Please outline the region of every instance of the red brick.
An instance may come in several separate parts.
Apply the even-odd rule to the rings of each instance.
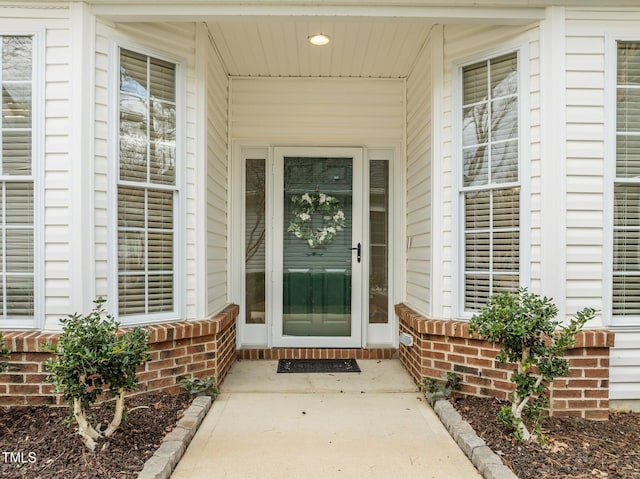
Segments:
[[[598,367],[598,359],[591,357],[583,357],[581,358],[572,358],[570,361],[570,368],[589,368]]]
[[[15,394],[34,395],[40,393],[40,386],[37,384],[9,384],[9,394]]]
[[[481,376],[494,379],[500,379],[505,380],[509,377],[508,376],[507,372],[503,371],[500,371],[492,369],[482,369],[481,372]]]
[[[165,369],[169,367],[173,366],[173,360],[169,359],[165,359],[163,360],[153,361],[147,363],[147,370],[150,371],[162,369]]]
[[[595,379],[573,379],[567,382],[567,387],[575,389],[590,389],[599,387],[599,380]],[[554,381],[553,387],[555,390],[556,385]]]
[[[486,359],[482,359],[475,357],[471,357],[467,358],[467,364],[484,368],[491,368],[493,364],[493,361]]]
[[[30,384],[37,383],[45,383],[48,375],[44,373],[37,373],[35,374],[26,374],[25,377],[25,382]]]
[[[586,419],[593,420],[601,420],[599,421],[607,420],[609,419],[609,415],[608,406],[607,408],[603,408],[595,410],[589,410],[585,411],[584,416]]]
[[[608,369],[601,369],[597,368],[599,369],[585,369],[584,372],[584,376],[588,378],[607,378],[609,377],[609,373]]]
[[[567,399],[572,398],[581,398],[582,396],[582,390],[569,389],[565,389],[563,390],[555,390],[553,391],[553,395],[554,399],[558,399],[565,398]]]

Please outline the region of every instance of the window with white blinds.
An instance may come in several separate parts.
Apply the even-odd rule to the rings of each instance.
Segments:
[[[640,42],[617,42],[617,82],[616,135],[616,161],[614,191],[613,248],[613,296],[612,303],[614,316],[640,316]]]
[[[119,151],[117,201],[118,261],[118,308],[120,316],[151,316],[175,312],[176,224],[175,218],[179,190],[176,179],[176,64],[127,50],[120,49],[119,131]]]
[[[520,241],[519,125],[518,58],[517,52],[467,66],[462,69],[462,157],[460,200],[462,213],[462,282],[463,292],[462,307],[464,311],[476,311],[485,305],[489,296],[498,292],[515,290],[519,287]]]
[[[33,98],[34,93],[33,70],[33,36],[1,36],[0,81],[2,88],[1,148],[0,183],[0,233],[1,237],[0,272],[0,316],[6,320],[30,320],[34,319],[35,299],[34,250],[34,188],[32,139],[33,135]]]

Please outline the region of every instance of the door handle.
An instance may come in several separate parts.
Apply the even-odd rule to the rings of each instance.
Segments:
[[[356,250],[357,252],[357,262],[360,263],[361,261],[362,252],[362,248],[361,243],[358,243],[356,247],[351,248],[351,250]]]

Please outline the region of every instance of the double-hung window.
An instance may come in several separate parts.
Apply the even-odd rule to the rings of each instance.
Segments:
[[[134,320],[161,318],[176,313],[176,224],[179,189],[176,173],[176,64],[121,48],[119,56],[120,77],[119,100],[119,147],[117,192],[118,310],[120,317],[130,317]]]
[[[616,91],[617,97],[616,120],[616,153],[614,191],[613,237],[613,277],[612,312],[614,317],[625,317],[628,322],[630,317],[640,318],[640,42],[617,42],[617,83]]]
[[[0,81],[2,85],[1,147],[0,178],[0,317],[5,325],[26,326],[33,321],[35,314],[35,284],[34,261],[35,228],[34,199],[34,138],[33,120],[34,102],[33,53],[34,47],[33,36],[1,36]]]
[[[461,214],[461,284],[462,290],[461,307],[462,311],[476,311],[485,305],[489,296],[498,292],[516,290],[520,282],[520,251],[519,102],[518,53],[512,53],[462,67],[461,156],[460,200]]]

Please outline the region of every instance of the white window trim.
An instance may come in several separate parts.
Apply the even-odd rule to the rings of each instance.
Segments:
[[[452,214],[458,217],[452,218],[453,236],[456,240],[453,248],[456,265],[454,269],[454,283],[457,287],[454,296],[454,317],[465,320],[469,319],[477,312],[464,310],[464,264],[464,218],[463,185],[461,175],[463,157],[462,147],[463,67],[516,52],[518,60],[518,108],[519,130],[518,142],[519,147],[518,182],[520,189],[520,203],[519,214],[520,240],[519,269],[520,287],[528,287],[530,282],[530,252],[531,246],[530,151],[531,145],[529,132],[531,127],[530,114],[530,55],[528,43],[520,42],[509,44],[469,57],[456,60],[452,65],[452,89],[455,97],[452,103],[453,110],[452,125],[455,133],[452,139],[452,168],[454,191]]]
[[[604,155],[604,211],[603,272],[604,276],[602,280],[603,288],[602,304],[603,308],[603,324],[618,330],[625,330],[640,331],[640,316],[613,316],[613,264],[614,186],[616,175],[617,97],[617,42],[635,42],[640,43],[640,33],[632,31],[626,31],[617,33],[605,33],[605,96],[604,100],[605,120]]]
[[[108,230],[109,296],[113,316],[124,325],[152,324],[183,320],[186,316],[184,287],[186,283],[183,263],[185,258],[184,229],[186,209],[186,187],[185,183],[186,155],[186,95],[187,75],[186,60],[161,51],[136,43],[120,39],[111,41],[109,51],[110,59],[109,106],[110,132],[109,136],[108,157],[109,196],[111,200],[108,205]],[[122,183],[118,181],[119,167],[119,110],[120,52],[121,48],[176,64],[176,185],[174,199],[174,310],[169,312],[121,316],[119,312],[118,271],[118,220],[117,188]],[[157,185],[162,189],[162,185]]]
[[[30,177],[33,182],[34,202],[34,252],[34,317],[30,319],[3,319],[0,326],[0,330],[26,330],[41,329],[45,323],[45,278],[44,251],[45,247],[44,220],[45,216],[44,199],[44,175],[45,99],[45,40],[46,36],[44,27],[36,28],[2,30],[0,36],[25,35],[32,36],[32,173]]]

